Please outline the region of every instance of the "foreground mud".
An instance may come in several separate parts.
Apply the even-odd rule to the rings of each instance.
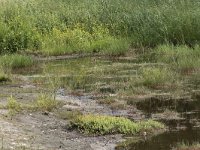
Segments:
[[[1,108],[0,112],[1,116],[0,120],[1,138],[1,145],[2,149],[46,149],[53,150],[57,149],[76,150],[80,150],[84,149],[91,150],[111,150],[115,148],[116,144],[122,140],[121,135],[97,136],[89,136],[83,135],[75,131],[68,130],[69,121],[61,119],[56,115],[56,111],[54,112],[41,112],[23,111],[13,116],[9,116],[9,110]],[[41,89],[34,85],[32,85],[21,78],[20,78],[19,82],[0,86],[1,94],[1,105],[5,106],[7,102],[7,98],[11,95],[17,99],[20,103],[24,103],[28,104],[32,102],[37,96],[40,92]],[[93,100],[88,97],[83,97],[64,95],[57,94],[56,99],[64,103],[63,107],[59,108],[61,110],[66,110],[70,111],[74,110],[78,110],[84,113],[111,114],[113,113],[111,109],[102,106],[97,103]],[[128,112],[122,111],[116,112],[114,114],[123,115]]]

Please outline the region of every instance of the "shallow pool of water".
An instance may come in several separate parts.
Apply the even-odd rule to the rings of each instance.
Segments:
[[[192,144],[194,142],[200,142],[200,128],[189,128],[191,129],[172,131],[166,132],[153,137],[147,140],[142,140],[138,142],[134,142],[130,144],[120,148],[117,148],[117,150],[123,150],[121,149],[132,150],[171,150],[172,148],[177,146],[177,143],[181,143],[183,142],[188,144]]]

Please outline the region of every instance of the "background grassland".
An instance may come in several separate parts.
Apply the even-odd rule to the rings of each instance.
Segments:
[[[43,54],[58,55],[67,53],[92,52],[96,52],[116,55],[125,53],[130,47],[153,47],[157,45],[168,43],[177,44],[185,44],[192,46],[200,43],[200,8],[200,4],[198,0],[120,0],[75,0],[44,0],[2,0],[0,3],[0,53],[14,52],[24,50],[28,50],[32,52],[38,52]]]

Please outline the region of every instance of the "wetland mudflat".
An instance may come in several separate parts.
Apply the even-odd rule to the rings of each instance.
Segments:
[[[159,66],[159,64],[143,63],[133,59],[128,62],[126,58],[114,59],[114,60],[101,57],[86,57],[52,61],[46,61],[40,64],[40,69],[22,71],[18,70],[14,76],[14,82],[7,83],[1,85],[1,102],[2,106],[1,113],[3,117],[1,120],[10,128],[10,133],[3,136],[4,142],[4,147],[9,147],[8,142],[18,140],[12,147],[39,148],[44,149],[48,147],[53,149],[57,148],[64,149],[72,149],[76,146],[78,150],[83,148],[92,149],[100,148],[108,149],[114,149],[117,143],[122,143],[115,149],[153,149],[151,150],[161,149],[166,150],[171,148],[181,141],[190,143],[199,141],[199,110],[199,99],[198,86],[192,84],[188,84],[188,80],[179,87],[172,90],[161,87],[161,89],[155,88],[147,88],[137,83],[140,78],[140,73],[141,68],[148,67]],[[168,129],[163,133],[151,137],[154,133],[149,132],[144,140],[142,135],[137,135],[138,139],[137,142],[128,140],[128,145],[120,142],[127,138],[120,135],[100,136],[91,137],[83,135],[75,131],[68,130],[66,127],[70,122],[70,116],[75,117],[76,112],[83,114],[96,114],[114,116],[120,116],[127,117],[132,120],[143,120],[152,119],[165,123]],[[25,109],[10,116],[9,112],[6,108],[7,99],[12,95],[20,103],[28,106],[33,105],[35,100],[42,93],[54,94],[56,100],[63,104],[52,112],[34,111]],[[14,136],[10,139],[11,134],[17,135],[19,133],[19,137]],[[182,88],[184,88],[184,94],[182,94]],[[95,145],[93,142],[98,141]],[[69,118],[67,120],[62,118]]]

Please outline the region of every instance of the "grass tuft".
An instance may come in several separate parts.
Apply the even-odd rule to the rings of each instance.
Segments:
[[[170,70],[166,68],[158,68],[154,67],[151,67],[147,68],[142,68],[140,71],[140,75],[139,80],[138,82],[143,85],[149,87],[158,87],[156,86],[162,87],[173,84],[173,83],[176,79],[176,74],[174,73]]]
[[[22,107],[20,103],[16,101],[16,99],[11,96],[8,98],[8,102],[6,106],[6,107],[9,111],[9,115],[13,116],[14,115],[17,113],[19,113],[22,109]]]
[[[3,70],[3,68],[2,70],[0,66],[0,83],[3,82],[11,81],[10,80],[8,76]]]
[[[29,66],[33,65],[34,62],[32,58],[28,56],[17,54],[13,54],[9,55],[6,55],[0,56],[0,64],[4,69],[8,70],[9,68],[12,69],[25,67],[29,67]]]
[[[61,104],[60,103],[51,97],[46,95],[43,95],[43,94],[39,96],[36,101],[36,107],[38,110],[45,111],[51,111],[57,108],[59,108],[57,107]]]

